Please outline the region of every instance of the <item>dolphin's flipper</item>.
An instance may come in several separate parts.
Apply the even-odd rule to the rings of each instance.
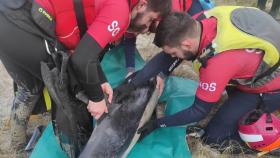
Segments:
[[[52,119],[55,133],[63,150],[67,153],[70,158],[78,156],[89,138],[93,128],[92,119],[86,108],[86,104],[78,100],[74,96],[69,93],[68,86],[69,86],[68,79],[67,70],[66,72],[67,66],[68,58],[63,58],[62,60],[61,71],[56,67],[52,68],[51,69],[47,63],[41,62],[41,71],[43,80],[54,103],[52,106]]]

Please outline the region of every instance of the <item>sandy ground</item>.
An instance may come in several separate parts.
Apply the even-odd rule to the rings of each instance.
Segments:
[[[13,94],[12,87],[12,82],[9,76],[5,70],[2,64],[0,64],[0,125],[0,158],[10,158],[14,157],[9,147],[10,143],[10,139],[9,128],[10,128],[9,121],[9,116],[12,103]],[[230,158],[235,157],[231,155],[220,154],[206,146],[203,146],[199,140],[190,140],[189,143],[194,158]],[[149,60],[149,59],[162,50],[152,44],[153,39],[153,35],[141,35],[137,41],[137,47],[140,53],[145,60]],[[194,73],[191,67],[191,63],[187,62],[183,62],[174,72],[173,75],[184,77],[190,79],[197,80],[198,76]],[[50,118],[48,113],[44,114],[45,115],[40,115],[32,116],[30,120],[28,132],[31,133],[34,128],[39,125],[44,125],[48,122]],[[256,0],[216,0],[216,5],[225,5],[223,4],[231,5],[235,5],[256,6]],[[211,117],[215,112],[212,112],[209,117],[201,122],[202,125],[204,125],[208,122]],[[236,157],[244,157],[249,158],[257,156],[252,155],[240,155]],[[269,4],[266,6],[270,7],[271,3],[271,0],[268,0]]]
[[[12,81],[10,77],[1,62],[0,65],[0,110],[0,158],[10,158],[14,157],[12,153],[14,152],[10,150],[10,128],[9,115],[10,113],[13,100],[13,90]],[[28,133],[30,135],[35,127],[39,125],[46,125],[50,118],[48,113],[40,115],[35,115],[31,116],[29,124]]]
[[[0,66],[0,109],[1,109],[0,112],[0,157],[4,156],[7,157],[5,152],[3,151],[8,151],[9,147],[9,120],[10,106],[12,102],[12,83],[10,78],[4,68],[2,64]]]

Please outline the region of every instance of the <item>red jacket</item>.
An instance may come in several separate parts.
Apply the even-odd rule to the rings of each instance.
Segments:
[[[208,102],[215,102],[219,99],[230,80],[235,79],[241,79],[252,78],[255,74],[257,70],[259,64],[261,63],[263,55],[260,50],[252,49],[237,49],[235,50],[229,50],[223,53],[218,54],[208,60],[206,68],[200,68],[199,75],[199,84],[198,88],[196,92],[196,96],[202,100]],[[213,18],[201,20],[202,28],[202,32],[199,50],[200,53],[206,46],[210,44],[215,37],[217,32],[217,19]],[[244,92],[251,93],[269,93],[280,89],[280,75],[274,79],[266,84],[262,86],[254,88],[247,86],[241,85],[237,85],[237,88]]]
[[[87,32],[89,34],[96,40],[101,47],[105,47],[109,42],[112,42],[120,37],[124,33],[127,28],[129,24],[130,10],[130,6],[134,6],[138,0],[82,0],[84,8],[84,13],[88,29]],[[75,49],[77,45],[80,40],[79,30],[77,24],[75,13],[73,0],[34,0],[52,16],[55,21],[55,32],[57,39],[65,45],[69,49]]]
[[[192,4],[192,0],[177,0],[172,0],[172,9],[173,11],[182,12],[189,12],[187,11],[191,8]],[[185,7],[184,5],[184,1],[185,1]]]

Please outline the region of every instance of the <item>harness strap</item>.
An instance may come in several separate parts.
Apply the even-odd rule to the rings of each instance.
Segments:
[[[260,112],[266,113],[267,117],[266,119],[266,123],[272,123],[272,117],[270,112],[268,112],[268,109],[267,111],[266,106],[263,99],[263,93],[260,93],[259,96],[259,101],[257,105],[256,109],[262,111]]]
[[[267,76],[271,75],[274,71],[278,69],[280,65],[280,58],[277,63],[266,71],[258,76],[257,75],[256,79],[253,81],[256,82],[260,79],[266,76]]]
[[[210,43],[205,49],[202,55],[203,56],[198,57],[197,59],[201,64],[203,68],[206,68],[207,64],[207,61],[214,56],[216,51],[215,50],[212,45],[212,43]]]
[[[80,34],[80,40],[86,32],[87,28],[87,26],[85,18],[83,5],[82,0],[74,0],[74,6],[76,17],[77,23],[79,28]]]

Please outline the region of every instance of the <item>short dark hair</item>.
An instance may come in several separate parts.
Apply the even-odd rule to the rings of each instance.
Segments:
[[[164,17],[168,15],[171,11],[172,5],[171,0],[147,0],[147,9],[151,10],[155,12],[159,12],[161,17],[163,18]]]
[[[154,44],[158,46],[158,47],[169,46],[178,46],[182,39],[187,36],[192,37],[194,36],[195,26],[196,28],[196,23],[194,19],[189,15],[187,13],[175,12],[174,12],[162,19],[158,26],[154,40]]]

